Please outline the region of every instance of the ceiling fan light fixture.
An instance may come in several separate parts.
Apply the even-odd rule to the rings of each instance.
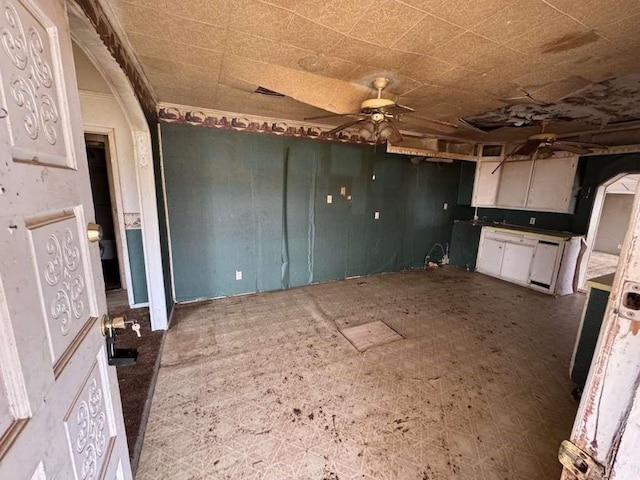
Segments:
[[[394,136],[395,132],[391,125],[388,121],[384,121],[379,124],[379,137],[384,140],[386,140]]]
[[[366,124],[359,129],[359,135],[365,140],[369,140],[373,139],[374,135],[374,127],[372,123],[367,122]]]

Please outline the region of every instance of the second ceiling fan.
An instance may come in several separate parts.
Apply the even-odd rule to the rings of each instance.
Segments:
[[[540,159],[546,159],[551,157],[557,151],[564,151],[579,155],[586,155],[598,149],[607,150],[607,146],[589,142],[562,140],[556,133],[550,132],[545,132],[546,123],[542,123],[542,129],[541,133],[529,136],[525,142],[521,142],[509,155],[510,157],[515,156],[521,156],[534,157]]]

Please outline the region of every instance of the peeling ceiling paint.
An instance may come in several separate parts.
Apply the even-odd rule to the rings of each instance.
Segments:
[[[496,128],[500,127],[528,125],[543,122],[560,122],[579,121],[585,124],[605,127],[612,124],[640,120],[640,75],[635,74],[604,81],[586,88],[579,93],[565,98],[553,104],[519,104],[507,106],[478,115],[470,116],[464,119],[481,128]]]

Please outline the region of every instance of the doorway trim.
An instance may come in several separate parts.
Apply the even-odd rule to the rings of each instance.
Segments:
[[[113,202],[112,209],[116,234],[116,243],[122,288],[126,290],[129,306],[135,308],[149,305],[147,303],[135,304],[133,290],[133,285],[126,234],[124,218],[122,214],[124,212],[121,189],[120,188],[120,174],[118,164],[118,158],[115,146],[115,132],[113,128],[87,124],[83,124],[83,129],[85,134],[101,135],[106,137],[107,143],[106,147],[107,153],[107,166],[110,178],[109,187]]]
[[[141,217],[141,224],[145,269],[151,324],[153,330],[166,329],[168,324],[167,308],[162,261],[158,212],[156,201],[156,194],[151,137],[149,127],[143,111],[128,78],[106,47],[82,10],[74,1],[67,2],[71,36],[73,40],[100,73],[109,86],[129,124],[133,141],[134,157]],[[73,81],[77,81],[73,71]]]
[[[586,246],[579,269],[578,286],[578,290],[582,292],[586,291],[586,275],[589,261],[591,257],[595,243],[595,240],[597,235],[605,199],[607,187],[630,173],[619,173],[601,184],[597,188],[589,221],[589,225],[585,241]]]

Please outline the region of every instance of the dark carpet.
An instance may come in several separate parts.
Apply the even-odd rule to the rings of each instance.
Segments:
[[[126,432],[132,469],[135,476],[155,384],[164,331],[151,332],[149,309],[145,308],[130,309],[127,305],[109,308],[109,314],[112,318],[124,315],[131,320],[135,319],[140,325],[141,337],[137,337],[130,327],[125,330],[118,331],[117,348],[138,348],[138,359],[136,365],[117,367],[117,373],[120,390]]]

